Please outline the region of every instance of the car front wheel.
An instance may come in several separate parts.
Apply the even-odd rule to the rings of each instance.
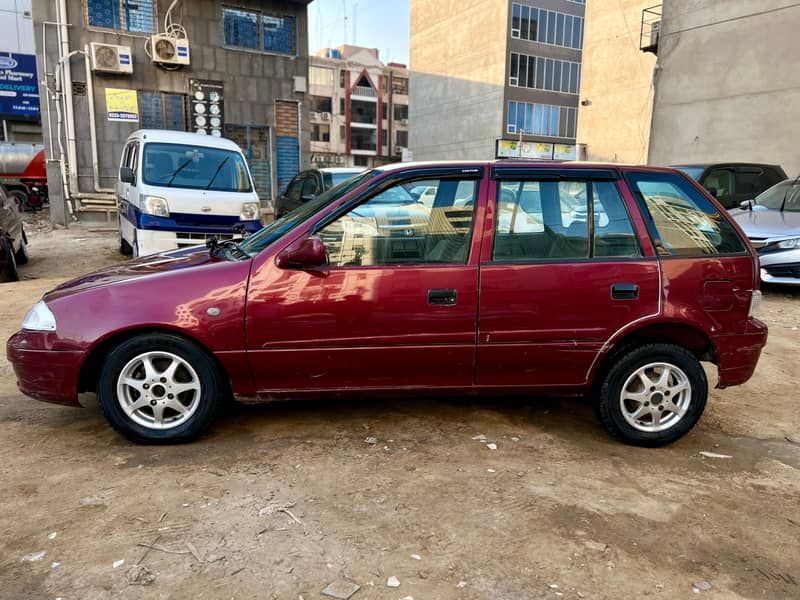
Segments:
[[[146,334],[123,342],[110,353],[101,371],[98,396],[103,411],[113,428],[133,441],[141,443],[182,443],[198,438],[213,422],[226,388],[219,370],[214,362],[202,349],[178,336],[167,334]]]
[[[669,344],[648,344],[622,355],[609,370],[602,384],[598,406],[600,419],[609,433],[633,445],[654,447],[668,444],[682,437],[697,423],[705,407],[708,391],[707,378],[701,365],[695,356],[683,348]]]

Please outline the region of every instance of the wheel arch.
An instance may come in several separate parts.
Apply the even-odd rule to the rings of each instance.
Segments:
[[[655,343],[664,343],[676,345],[689,351],[700,361],[706,361],[719,365],[716,347],[708,334],[695,326],[681,322],[662,322],[643,325],[627,333],[610,343],[602,355],[596,362],[589,375],[593,390],[598,389],[606,375],[619,356],[639,346]]]
[[[78,388],[78,392],[96,392],[100,374],[109,353],[118,345],[136,337],[149,334],[162,334],[171,335],[182,339],[194,345],[204,352],[217,368],[228,393],[232,394],[233,386],[228,372],[212,351],[197,339],[185,333],[185,331],[162,326],[144,326],[118,331],[108,336],[92,347],[82,365],[80,370]]]

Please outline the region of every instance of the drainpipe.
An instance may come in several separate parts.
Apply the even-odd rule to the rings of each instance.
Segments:
[[[70,58],[68,17],[66,0],[58,0],[58,16],[57,20],[59,24],[60,58],[63,62],[62,78],[64,107],[64,116],[67,146],[67,158],[69,170],[69,184],[71,193],[78,193],[77,158],[74,113]]]
[[[89,45],[85,46],[85,62],[87,90],[90,131],[94,191],[98,193],[110,194],[114,194],[115,190],[111,188],[104,188],[100,187],[99,169],[98,160],[98,149],[96,123],[93,77],[90,62]]]

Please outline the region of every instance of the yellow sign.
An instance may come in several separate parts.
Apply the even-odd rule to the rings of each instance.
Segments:
[[[105,91],[107,110],[107,117],[109,121],[139,122],[138,102],[136,90],[126,90],[122,89],[106,88]]]
[[[565,160],[572,161],[577,160],[577,147],[573,145],[556,144],[554,152],[554,158],[558,160]]]
[[[497,141],[496,157],[501,158],[517,158],[540,159],[547,160],[553,158],[553,144],[549,143],[533,142],[524,142],[520,143],[516,141],[502,139]]]

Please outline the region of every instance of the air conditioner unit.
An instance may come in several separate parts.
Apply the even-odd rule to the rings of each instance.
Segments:
[[[131,74],[133,71],[133,64],[131,50],[130,46],[124,46],[93,42],[90,45],[91,69],[96,72],[119,73]]]
[[[151,52],[153,62],[162,64],[181,65],[190,65],[189,41],[185,38],[178,38],[163,34],[151,35]]]
[[[329,121],[331,118],[331,113],[329,112],[322,112],[321,115],[321,119],[327,121]]]
[[[650,26],[650,46],[658,46],[660,34],[660,21],[653,21]]]
[[[400,124],[406,126],[408,125],[408,119],[406,118],[404,119],[400,119]]]

